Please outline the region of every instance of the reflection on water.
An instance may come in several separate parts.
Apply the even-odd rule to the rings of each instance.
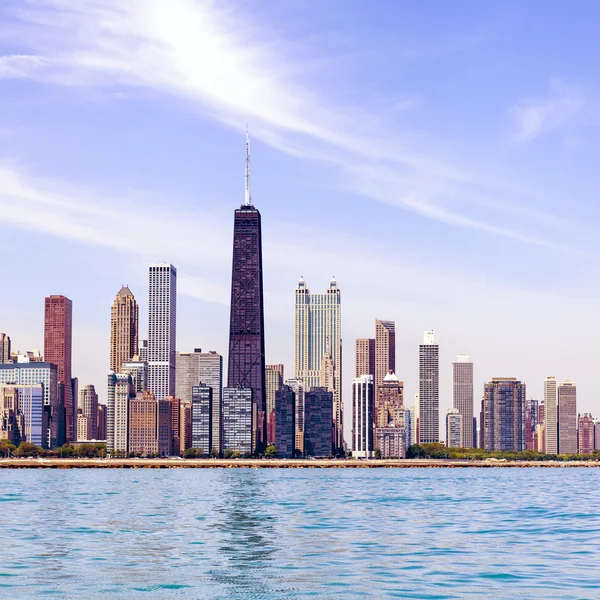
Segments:
[[[175,469],[171,470],[64,470],[3,471],[0,492],[0,537],[4,543],[0,567],[0,598],[125,598],[337,598],[449,598],[476,597],[565,598],[600,597],[600,582],[596,569],[600,556],[600,472],[596,469],[494,469],[370,470]]]

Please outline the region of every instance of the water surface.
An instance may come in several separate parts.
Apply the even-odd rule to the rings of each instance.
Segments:
[[[472,469],[326,469],[4,470],[0,472],[0,538],[3,544],[0,565],[0,598],[172,599],[279,598],[482,598],[600,598],[600,469]]]

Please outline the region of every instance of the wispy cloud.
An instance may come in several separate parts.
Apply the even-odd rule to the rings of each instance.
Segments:
[[[220,121],[239,128],[249,119],[254,135],[285,152],[311,160],[324,161],[343,170],[345,181],[359,185],[367,196],[458,227],[466,227],[527,242],[556,247],[542,236],[531,235],[532,223],[523,223],[524,234],[510,217],[515,204],[502,202],[507,193],[469,169],[464,169],[412,148],[402,132],[391,133],[389,123],[374,119],[361,110],[331,105],[301,81],[302,68],[282,53],[280,41],[226,5],[194,0],[74,0],[42,0],[19,11],[21,41],[31,47],[32,57],[3,57],[7,66],[0,76],[27,76],[67,85],[137,86],[184,99]],[[456,203],[457,196],[488,209],[477,218],[465,211],[465,202]],[[392,196],[381,197],[378,181],[392,178]],[[535,135],[534,116],[523,116],[524,130]],[[543,116],[540,130],[557,117]],[[486,194],[491,201],[478,202]]]
[[[12,54],[0,57],[0,77],[9,77],[14,78],[34,76],[36,71],[47,65],[47,60],[41,56]]]
[[[550,97],[543,100],[523,100],[511,110],[516,120],[517,130],[514,136],[518,142],[527,142],[556,129],[565,124],[581,111],[585,104],[585,99],[579,91],[568,86],[560,79],[553,79],[550,83]]]

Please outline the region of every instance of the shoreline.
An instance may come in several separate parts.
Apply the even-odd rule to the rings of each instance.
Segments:
[[[98,468],[102,469],[173,468],[307,468],[331,469],[348,468],[524,468],[600,468],[600,461],[499,461],[440,459],[372,459],[368,460],[352,459],[337,460],[323,459],[195,459],[95,459],[27,458],[25,459],[0,459],[0,469],[81,469]]]

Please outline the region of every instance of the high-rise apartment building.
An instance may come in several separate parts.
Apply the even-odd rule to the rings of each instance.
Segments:
[[[449,448],[460,448],[464,447],[463,437],[464,433],[463,420],[463,416],[457,408],[452,408],[447,410],[446,419],[446,446]],[[472,419],[470,422],[470,428],[472,433]]]
[[[234,223],[231,297],[228,368],[228,388],[247,388],[252,390],[255,416],[252,420],[254,431],[253,435],[259,450],[265,449],[267,439],[266,404],[264,310],[261,217],[260,213],[252,204],[250,190],[250,165],[249,140],[247,136],[246,145],[246,189],[244,205],[235,210]]]
[[[578,454],[591,454],[594,450],[594,421],[591,414],[587,413],[578,416]]]
[[[44,422],[47,428],[44,433],[44,439],[40,445],[45,448],[54,448],[63,444],[65,440],[59,438],[61,420],[64,424],[64,408],[61,399],[58,382],[58,366],[47,362],[36,362],[34,363],[24,363],[0,364],[0,385],[13,384],[20,386],[29,386],[43,384],[43,398],[44,410],[46,414]]]
[[[123,363],[121,369],[121,373],[130,375],[136,392],[142,392],[148,390],[148,363],[144,361],[138,360],[139,355],[132,360]]]
[[[97,419],[98,428],[97,439],[106,441],[107,436],[106,432],[107,422],[107,409],[106,405],[102,404],[98,404],[98,408]]]
[[[367,375],[352,379],[353,405],[353,425],[352,429],[353,443],[352,455],[356,458],[369,458],[373,457],[374,445],[374,384],[372,376]]]
[[[557,379],[552,376],[548,376],[544,382],[544,418],[542,422],[544,429],[544,435],[545,443],[543,451],[548,454],[558,454],[558,430],[557,426],[558,410]]]
[[[73,398],[71,385],[72,337],[72,302],[64,296],[54,295],[45,298],[44,350],[45,361],[57,365],[58,371],[58,383],[64,385],[64,394],[63,398],[65,415],[64,426],[66,441],[74,441],[76,433],[74,427],[76,416],[76,409]]]
[[[286,380],[285,384],[290,387],[291,387],[295,394],[295,427],[296,431],[295,440],[295,450],[302,455],[305,453],[305,398],[307,391],[303,380],[294,378]],[[330,396],[333,402],[333,392]]]
[[[300,280],[295,293],[295,332],[294,369],[295,378],[303,381],[307,390],[316,387],[332,387],[334,405],[333,410],[336,435],[335,446],[341,449],[343,441],[342,390],[341,386],[342,370],[341,321],[341,299],[340,290],[336,280],[333,277],[325,294],[311,294],[304,279]],[[323,363],[329,360],[333,362],[333,387],[322,381]]]
[[[390,371],[395,373],[396,367],[396,350],[395,327],[396,322],[376,319],[375,324],[375,389],[382,385],[384,378]]]
[[[223,377],[223,357],[215,351],[202,352],[201,348],[197,348],[192,352],[178,352],[176,356],[177,374],[176,397],[185,402],[192,402],[192,388],[200,384],[206,384],[212,388],[212,399],[214,407],[212,414],[212,432],[211,437],[213,448],[221,449],[221,425]]]
[[[401,427],[405,427],[404,387],[404,383],[392,372],[389,372],[375,391],[375,419],[374,426],[382,428],[390,426]]]
[[[169,400],[171,408],[171,447],[169,453],[172,456],[177,456],[180,452],[180,438],[181,426],[180,422],[181,412],[180,408],[181,402],[179,398],[171,397],[167,400]]]
[[[107,410],[107,421],[106,430],[107,448],[108,452],[112,453],[116,451],[121,453],[129,451],[128,437],[129,435],[129,418],[130,414],[129,405],[131,400],[137,396],[132,381],[131,376],[127,374],[116,374],[110,370],[108,377]]]
[[[0,333],[0,364],[7,364],[12,362],[11,353],[11,340],[9,336],[4,333]]]
[[[110,363],[110,370],[118,373],[122,372],[122,368],[123,364],[132,360],[139,353],[138,344],[138,305],[130,289],[126,286],[122,286],[116,296],[111,309]]]
[[[140,361],[148,363],[148,340],[143,340],[139,343],[138,360]]]
[[[596,419],[594,419],[594,450],[600,450],[600,421]]]
[[[291,387],[286,385],[276,392],[275,407],[275,447],[280,458],[293,458],[295,453],[295,393]]]
[[[515,450],[520,451],[525,449],[525,416],[526,388],[525,384],[513,378],[493,378],[491,382],[485,384],[484,392],[481,428],[484,432],[484,446],[486,450],[492,450],[504,451]]]
[[[0,439],[5,439],[17,446],[22,442],[29,442],[47,449],[47,413],[44,409],[43,402],[44,389],[42,384],[31,384],[27,385],[0,385]]]
[[[468,355],[460,354],[453,363],[453,408],[456,409],[461,416],[462,428],[461,442],[465,448],[474,448],[473,429],[474,399],[473,364]]]
[[[274,444],[275,440],[275,401],[276,393],[282,388],[284,379],[284,364],[275,364],[273,365],[266,365],[266,401],[267,423],[267,440],[268,444]]]
[[[433,331],[425,331],[424,336],[424,343],[419,346],[419,383],[418,424],[419,443],[426,443],[439,442],[439,345],[435,344]]]
[[[192,405],[193,404],[181,401],[180,404],[180,413],[179,424],[180,422],[179,441],[180,445],[179,450],[179,454],[184,454],[185,450],[192,447]]]
[[[171,403],[169,399],[157,399],[150,391],[145,391],[130,398],[129,405],[128,451],[145,456],[151,455],[168,456],[171,450]]]
[[[577,454],[577,435],[578,427],[576,397],[576,384],[566,378],[557,385],[558,407],[557,419],[558,423],[558,454]]]
[[[214,446],[212,435],[213,397],[213,391],[211,387],[205,384],[201,384],[192,387],[192,443],[191,447],[202,451],[203,454],[209,455]]]
[[[355,377],[359,377],[362,375],[371,375],[375,378],[375,338],[361,338],[356,340],[356,364]]]
[[[253,434],[255,430],[253,420],[254,416],[252,392],[252,388],[232,388],[228,387],[223,389],[223,451],[228,450],[237,451],[241,454],[252,454],[255,450],[253,443],[254,439]]]
[[[527,450],[538,450],[537,433],[537,427],[539,423],[539,403],[537,399],[529,398],[526,401],[525,426],[525,444]]]
[[[79,390],[78,407],[78,421],[79,419],[79,411],[81,411],[81,415],[86,419],[85,424],[85,432],[80,432],[78,427],[78,440],[94,440],[99,439],[98,434],[98,396],[93,385],[87,385]],[[85,433],[85,437],[79,437],[81,433]]]
[[[176,380],[176,294],[177,270],[172,264],[164,262],[150,263],[149,270],[149,307],[148,348],[148,390],[154,394],[157,399],[161,399],[171,396],[175,396]]]
[[[334,431],[333,410],[333,393],[326,388],[315,387],[303,393],[304,410],[303,441],[303,452],[304,456],[329,457],[333,451]]]

